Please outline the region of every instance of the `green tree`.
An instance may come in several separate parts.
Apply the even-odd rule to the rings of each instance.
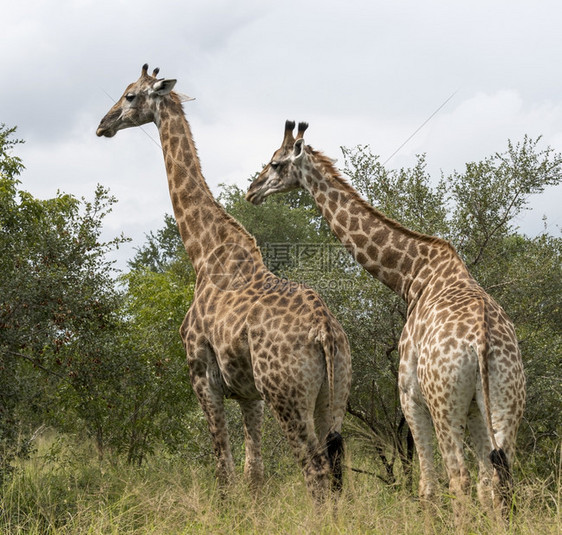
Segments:
[[[508,143],[508,149],[476,163],[468,163],[463,173],[457,172],[433,184],[425,172],[424,158],[420,157],[412,169],[386,170],[368,148],[344,149],[347,173],[352,183],[370,203],[409,228],[450,240],[482,286],[501,303],[515,323],[523,356],[527,378],[528,401],[525,419],[519,435],[519,448],[526,453],[534,453],[535,467],[545,476],[556,467],[554,446],[560,443],[562,420],[560,416],[560,371],[562,367],[560,305],[561,285],[560,238],[545,234],[532,239],[521,234],[517,226],[518,216],[527,208],[531,195],[543,192],[546,187],[562,182],[562,156],[539,146],[540,139],[535,140],[525,137],[522,143]],[[403,304],[379,289],[368,302],[375,325],[373,332],[374,347],[370,364],[364,346],[354,351],[355,374],[351,410],[370,426],[375,445],[387,440],[386,450],[402,452],[408,449],[396,434],[401,425],[394,426],[395,434],[386,430],[385,422],[392,422],[392,406],[399,410],[390,379],[385,390],[380,387],[383,378],[395,376],[397,362],[396,345],[404,320]],[[355,324],[345,325],[352,340],[361,339]],[[370,377],[372,384],[369,390],[365,377]]]
[[[188,427],[186,415],[194,402],[190,393],[186,362],[178,330],[193,295],[194,276],[178,238],[174,220],[168,217],[164,228],[150,238],[133,260],[135,268],[120,280],[106,254],[125,240],[122,236],[106,243],[100,239],[103,221],[116,201],[102,186],[97,187],[93,202],[60,193],[54,199],[40,200],[20,189],[17,175],[24,169],[21,161],[9,152],[20,142],[10,139],[16,129],[1,128],[0,163],[0,322],[0,472],[5,473],[15,455],[23,452],[34,429],[46,424],[60,431],[92,437],[100,455],[123,453],[129,462],[139,464],[159,443],[176,450],[184,441]]]
[[[154,272],[163,272],[173,267],[178,272],[184,271],[187,277],[193,270],[186,253],[178,231],[177,224],[173,216],[165,214],[163,227],[146,235],[146,242],[142,247],[138,248],[135,255],[128,263],[129,267],[132,271],[148,269]]]
[[[559,184],[562,179],[562,156],[548,147],[540,148],[540,138],[534,139],[525,136],[522,142],[513,144],[510,140],[505,152],[492,155],[479,162],[468,162],[463,173],[455,172],[447,178],[446,183],[454,208],[451,215],[450,228],[448,236],[458,249],[470,269],[479,273],[480,265],[495,266],[501,258],[502,243],[506,237],[517,234],[519,230],[517,225],[518,217],[523,211],[527,210],[531,195],[540,194],[548,187]]]
[[[463,173],[455,172],[448,179],[448,186],[455,209],[451,215],[450,236],[475,278],[504,308],[514,322],[523,358],[527,382],[527,405],[519,436],[519,447],[535,470],[547,478],[559,465],[555,455],[562,437],[562,417],[559,409],[562,399],[561,371],[562,367],[562,320],[560,310],[562,271],[561,252],[562,238],[545,232],[535,237],[529,237],[521,233],[518,224],[521,214],[527,210],[531,195],[540,194],[548,187],[562,183],[562,156],[548,147],[542,148],[539,139],[524,138],[520,143],[509,142],[506,152],[495,154],[479,162],[468,163]]]
[[[163,444],[171,450],[176,450],[188,441],[197,444],[193,439],[192,427],[197,425],[198,417],[192,418],[196,400],[190,386],[186,357],[179,332],[180,326],[192,300],[195,286],[195,274],[183,247],[175,220],[167,214],[162,229],[148,235],[146,243],[137,252],[129,265],[134,268],[122,278],[126,285],[126,298],[122,312],[127,321],[124,339],[127,354],[132,355],[124,375],[124,381],[128,381],[127,398],[119,401],[118,406],[126,422],[122,432],[130,438],[121,442],[126,448],[128,461],[140,464],[146,455],[151,452],[157,443]]]
[[[2,445],[2,466],[6,468],[12,456],[17,453],[18,437],[30,432],[30,427],[44,421],[67,422],[73,418],[60,411],[59,398],[67,386],[80,395],[81,417],[87,417],[91,399],[95,397],[92,389],[86,387],[95,367],[95,353],[104,354],[105,332],[109,332],[116,319],[115,312],[120,298],[114,283],[114,271],[105,254],[124,241],[123,237],[104,243],[100,240],[103,219],[115,201],[103,187],[97,187],[93,201],[79,200],[69,195],[59,194],[53,199],[39,200],[19,188],[17,176],[23,169],[21,161],[9,153],[18,142],[10,139],[15,130],[2,127],[0,153],[0,306],[0,441]]]
[[[17,402],[18,394],[21,387],[14,379],[16,366],[13,358],[7,358],[6,353],[0,353],[0,482],[14,455],[17,451],[16,446],[17,430],[14,413]],[[4,223],[4,219],[8,217],[9,210],[14,204],[15,189],[17,182],[16,178],[24,168],[20,158],[10,154],[14,147],[23,141],[10,138],[16,132],[15,128],[7,128],[2,122],[0,129],[0,215],[2,222],[0,241],[2,245],[0,257],[0,278],[8,264],[8,259],[3,247],[8,238]],[[5,323],[4,318],[11,312],[3,302],[0,306],[0,349],[6,346],[4,340],[5,334]]]
[[[260,247],[274,243],[316,243],[332,239],[329,228],[316,207],[312,198],[306,192],[299,190],[272,197],[268,200],[265,212],[263,206],[255,206],[245,200],[245,191],[236,185],[223,185],[218,198],[228,212],[243,225],[255,238]]]

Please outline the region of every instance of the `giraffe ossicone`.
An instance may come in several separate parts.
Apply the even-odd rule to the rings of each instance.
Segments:
[[[420,496],[431,501],[437,488],[433,456],[433,426],[447,472],[451,492],[460,499],[468,493],[470,478],[465,464],[463,442],[467,428],[475,445],[480,470],[478,492],[482,504],[488,505],[490,489],[495,507],[505,512],[511,505],[512,484],[511,477],[517,430],[523,414],[525,402],[525,377],[514,327],[500,305],[478,285],[453,247],[444,240],[410,230],[387,217],[364,200],[333,165],[333,161],[303,142],[307,123],[299,123],[297,137],[293,136],[295,122],[286,120],[282,144],[249,188],[245,198],[257,205],[270,195],[296,188],[308,189],[334,233],[363,268],[403,298],[407,304],[407,318],[399,343],[399,388],[402,408],[414,438],[420,463]]]
[[[239,404],[242,412],[245,440],[245,473],[253,486],[258,487],[262,482],[264,470],[261,451],[261,430],[264,400],[269,404],[303,470],[308,489],[315,499],[322,502],[329,490],[342,488],[342,449],[340,434],[351,383],[351,360],[348,340],[341,326],[317,293],[299,284],[284,287],[268,284],[274,276],[265,266],[254,238],[216,201],[204,179],[191,131],[181,104],[184,99],[174,92],[175,79],[157,79],[158,69],[148,75],[148,65],[144,65],[139,79],[127,87],[122,96],[102,119],[97,130],[97,136],[112,137],[121,129],[155,123],[160,135],[171,200],[181,237],[196,274],[196,286],[193,299],[180,330],[186,351],[191,382],[208,423],[217,462],[217,477],[224,486],[233,478],[234,466],[225,419],[224,397],[234,398]]]

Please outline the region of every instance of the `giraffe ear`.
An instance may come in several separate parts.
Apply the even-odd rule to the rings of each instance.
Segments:
[[[303,158],[305,151],[305,146],[304,139],[300,138],[295,141],[293,148],[293,150],[292,159],[293,163],[299,162]]]
[[[152,92],[160,96],[163,96],[170,93],[174,87],[177,81],[176,79],[162,79],[155,82],[152,87]]]

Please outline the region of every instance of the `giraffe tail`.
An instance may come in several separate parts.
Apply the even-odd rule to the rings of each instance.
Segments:
[[[332,474],[332,490],[337,491],[341,491],[343,484],[343,463],[344,447],[343,438],[338,430],[334,429],[334,409],[335,387],[335,362],[338,352],[338,346],[331,322],[325,322],[323,328],[319,334],[318,339],[321,344],[325,359],[329,394],[329,414],[332,422],[330,430],[326,438],[326,442],[325,446]]]
[[[326,438],[326,448],[332,474],[332,490],[339,492],[342,490],[343,484],[343,464],[342,464],[344,453],[344,444],[342,435],[336,431],[331,431]]]
[[[337,350],[336,343],[332,332],[330,326],[327,325],[322,331],[319,336],[319,340],[321,344],[325,359],[327,377],[329,394],[329,410],[330,418],[333,418],[334,412],[335,373],[335,361]]]
[[[512,477],[510,465],[504,449],[498,446],[495,435],[491,413],[489,370],[488,362],[491,346],[490,348],[489,332],[487,326],[487,312],[485,302],[481,299],[481,313],[480,317],[484,320],[480,331],[481,335],[478,343],[477,348],[473,348],[477,354],[482,388],[482,396],[484,408],[484,418],[492,446],[492,450],[488,456],[497,477],[497,484],[504,500],[510,501],[512,489]]]

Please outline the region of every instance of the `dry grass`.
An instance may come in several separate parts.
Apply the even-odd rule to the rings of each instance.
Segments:
[[[307,496],[302,478],[295,468],[287,474],[271,476],[260,497],[251,497],[242,480],[233,486],[226,497],[221,497],[215,486],[212,466],[198,465],[189,466],[178,458],[171,459],[155,458],[143,469],[97,463],[87,450],[80,452],[59,451],[53,455],[53,447],[44,446],[34,457],[22,464],[16,476],[4,490],[0,515],[0,534],[136,534],[303,534],[428,534],[455,533],[446,497],[434,515],[424,515],[414,497],[402,488],[390,489],[372,476],[348,472],[345,491],[337,506],[315,507]],[[560,486],[527,478],[519,486],[517,497],[518,512],[509,526],[502,526],[491,521],[475,504],[470,512],[469,533],[490,534],[503,533],[529,535],[533,534],[557,535],[562,532],[560,505]],[[365,468],[373,470],[368,459],[362,459]]]

